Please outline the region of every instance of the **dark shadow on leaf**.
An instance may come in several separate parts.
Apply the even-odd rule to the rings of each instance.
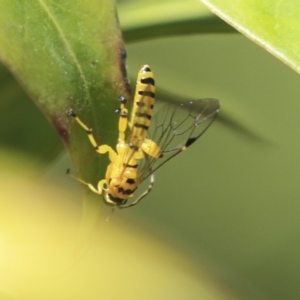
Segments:
[[[123,29],[123,36],[126,43],[139,42],[143,40],[148,40],[173,36],[184,35],[198,34],[202,33],[206,34],[221,33],[238,33],[238,31],[219,18],[215,16],[209,16],[202,18],[187,19],[171,22],[161,23],[155,24],[151,24],[147,26],[135,28]]]

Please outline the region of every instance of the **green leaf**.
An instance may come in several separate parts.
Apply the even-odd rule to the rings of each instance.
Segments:
[[[0,0],[0,58],[35,103],[39,107],[60,136],[68,150],[75,166],[77,176],[96,186],[98,181],[104,177],[109,158],[97,154],[89,142],[85,133],[72,118],[68,117],[66,113],[67,109],[73,109],[88,126],[92,128],[98,142],[102,144],[114,144],[117,138],[117,129],[118,116],[113,112],[119,105],[117,99],[120,95],[129,96],[129,91],[124,64],[124,47],[113,1],[105,0],[72,1],[68,0],[62,2],[46,0],[29,1],[19,0],[8,1]],[[95,214],[95,207],[102,203],[101,199],[98,195],[92,196],[88,189],[84,187],[85,192],[92,201],[84,201],[85,216],[90,219],[89,212]],[[46,145],[42,137],[39,141],[41,149]]]
[[[94,128],[94,132],[101,137],[101,143],[115,141],[115,128],[110,128],[117,123],[117,118],[112,118],[114,109],[118,104],[116,100],[119,95],[127,94],[124,77],[122,55],[123,45],[115,15],[114,3],[110,1],[65,1],[59,4],[52,1],[43,0],[35,1],[2,1],[0,3],[0,45],[0,56],[2,61],[11,71],[27,92],[44,113],[62,138],[68,148],[80,175],[89,175],[94,168],[93,159],[85,134],[78,133],[81,129],[66,115],[66,110],[71,108],[75,110],[88,125]],[[90,174],[86,180],[92,179]]]
[[[217,0],[202,0],[214,13],[231,25],[250,39],[264,48],[300,74],[300,45],[299,41],[300,29],[299,16],[300,18],[300,10],[299,1],[293,0],[281,1],[265,0],[263,1],[259,0],[243,1],[235,0],[231,1]]]

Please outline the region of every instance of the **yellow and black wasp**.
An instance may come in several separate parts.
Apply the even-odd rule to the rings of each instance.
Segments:
[[[143,199],[152,189],[154,182],[154,172],[161,166],[179,153],[185,150],[199,138],[206,130],[214,120],[219,110],[219,101],[216,99],[208,98],[176,104],[166,104],[152,117],[155,100],[155,82],[153,73],[148,65],[144,65],[139,72],[138,75],[135,94],[130,121],[128,121],[128,111],[126,107],[126,98],[120,97],[120,108],[116,111],[119,115],[119,136],[115,151],[108,145],[98,145],[92,133],[92,129],[85,125],[75,113],[72,109],[68,111],[68,115],[74,117],[78,124],[85,130],[92,145],[98,153],[103,154],[108,153],[110,163],[107,168],[105,179],[99,181],[97,187],[80,179],[75,178],[86,185],[94,192],[100,195],[104,194],[104,199],[107,204],[111,205],[115,205],[120,208],[127,208],[135,205]],[[132,197],[135,191],[142,182],[150,176],[150,183],[147,190],[131,203],[127,205],[127,200]],[[128,126],[129,134],[127,138],[124,136]]]

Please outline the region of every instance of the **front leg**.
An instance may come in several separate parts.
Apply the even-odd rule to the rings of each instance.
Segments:
[[[110,161],[111,163],[112,161],[112,163],[116,161],[118,155],[117,154],[110,146],[106,145],[101,145],[96,151],[101,154],[103,154],[108,153]]]
[[[96,151],[97,152],[100,154],[104,154],[108,152],[110,161],[112,162],[116,160],[117,155],[113,149],[109,146],[107,145],[103,145],[99,146],[96,141],[92,133],[92,128],[90,128],[84,123],[81,120],[71,108],[67,113],[68,115],[73,117],[76,121],[86,132],[90,141],[90,142]]]
[[[76,121],[85,131],[88,136],[88,138],[90,141],[90,142],[95,149],[96,151],[100,153],[99,150],[100,146],[97,143],[92,133],[92,128],[90,128],[83,122],[81,120],[72,109],[71,109],[67,111],[67,115],[70,116],[72,116]]]
[[[119,122],[118,126],[119,134],[119,141],[124,142],[125,140],[125,132],[127,128],[128,124],[128,111],[125,106],[126,104],[126,99],[125,97],[121,97],[118,99],[120,103],[120,109],[119,107],[116,111],[119,115]]]
[[[77,177],[71,173],[70,169],[68,169],[67,172],[67,174],[71,177],[75,179],[81,183],[88,186],[91,191],[99,195],[102,195],[103,190],[105,190],[104,187],[105,184],[106,186],[106,180],[104,179],[100,181],[99,182],[96,189],[91,183],[88,183]]]

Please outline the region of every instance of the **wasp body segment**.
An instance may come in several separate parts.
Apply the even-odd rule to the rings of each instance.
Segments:
[[[135,94],[130,121],[128,121],[128,111],[126,107],[126,99],[123,97],[119,98],[120,106],[116,111],[119,116],[119,123],[118,127],[119,133],[118,141],[116,147],[116,151],[107,145],[98,145],[92,133],[92,130],[82,122],[72,110],[68,110],[68,115],[74,117],[78,124],[85,130],[92,145],[98,153],[103,154],[108,153],[110,163],[107,168],[105,178],[99,181],[96,189],[92,184],[90,184],[74,176],[77,180],[86,185],[94,192],[100,195],[104,195],[104,199],[107,204],[114,205],[120,208],[126,208],[135,205],[147,195],[152,189],[154,182],[154,171],[177,154],[183,151],[192,144],[205,132],[216,116],[219,110],[219,102],[215,99],[204,99],[193,101],[184,102],[179,104],[167,104],[152,117],[155,100],[155,83],[154,76],[149,66],[145,65],[141,69],[138,74]],[[126,204],[128,198],[131,198],[138,187],[150,175],[150,183],[147,190],[135,200],[129,204]],[[126,130],[129,129],[129,134],[126,139]]]
[[[131,118],[130,126],[131,130],[130,134],[129,143],[140,148],[146,137],[151,121],[155,99],[155,85],[154,76],[149,66],[144,66],[138,75],[135,94]]]

